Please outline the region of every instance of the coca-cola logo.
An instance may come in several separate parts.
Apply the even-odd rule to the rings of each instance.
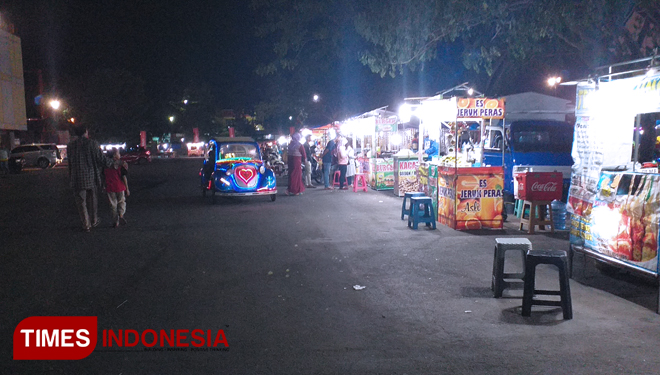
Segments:
[[[557,191],[558,184],[555,182],[549,182],[542,184],[543,183],[534,182],[531,187],[532,192],[533,191],[544,192],[553,192]]]

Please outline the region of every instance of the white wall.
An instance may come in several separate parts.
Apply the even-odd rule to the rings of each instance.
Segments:
[[[19,38],[3,30],[0,30],[0,130],[27,130],[27,125],[23,71],[21,44]]]

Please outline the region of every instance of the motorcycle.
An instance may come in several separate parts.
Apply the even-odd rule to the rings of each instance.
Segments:
[[[322,167],[320,163],[319,164],[315,157],[313,157],[312,160],[311,165],[312,163],[312,168],[311,178],[319,184],[323,183],[323,176]]]
[[[278,153],[271,149],[267,149],[266,152],[266,159],[268,163],[273,171],[277,176],[281,176],[285,174],[287,169],[285,164]]]

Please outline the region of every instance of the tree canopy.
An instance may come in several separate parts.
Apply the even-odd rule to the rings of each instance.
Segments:
[[[275,74],[319,61],[323,64],[342,58],[358,59],[380,77],[401,75],[405,69],[420,69],[424,63],[440,57],[447,47],[459,50],[463,65],[483,80],[484,91],[500,91],[507,78],[522,74],[528,68],[546,75],[547,71],[571,70],[584,75],[597,66],[633,59],[651,53],[651,46],[660,44],[660,3],[652,0],[443,0],[383,0],[252,0],[254,9],[265,14],[257,35],[271,39],[273,47],[273,59],[259,69],[259,74]],[[634,14],[639,16],[638,25],[629,23]],[[357,43],[345,43],[353,37],[357,38]]]

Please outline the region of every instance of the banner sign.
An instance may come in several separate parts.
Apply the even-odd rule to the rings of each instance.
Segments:
[[[375,120],[376,128],[376,132],[395,132],[397,131],[398,119],[395,117],[390,118],[386,118],[376,117]]]
[[[459,98],[457,101],[457,118],[464,119],[474,118],[503,119],[505,114],[505,104],[504,99],[472,98]]]
[[[147,144],[146,137],[147,139],[146,131],[140,131],[140,145],[141,147],[146,148]]]

